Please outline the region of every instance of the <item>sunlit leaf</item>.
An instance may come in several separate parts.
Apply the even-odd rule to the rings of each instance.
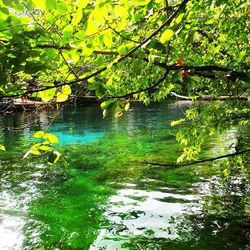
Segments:
[[[105,35],[103,39],[104,43],[105,44],[107,48],[111,48],[112,46],[113,40],[112,42],[112,37],[109,33],[108,35]]]
[[[63,37],[67,39],[70,38],[73,32],[73,26],[72,25],[68,25],[63,29],[62,34],[63,32]]]
[[[47,102],[51,101],[54,97],[56,92],[56,88],[49,88],[49,89],[42,91],[38,92],[37,97],[39,97],[43,100],[41,101]],[[55,86],[55,85],[51,83],[47,83],[43,86],[46,88],[47,87],[51,87]]]
[[[64,13],[67,12],[68,8],[68,5],[66,3],[60,2],[61,3],[57,3],[56,6],[56,10],[62,15],[66,14]]]
[[[33,137],[36,138],[43,138],[43,137],[45,134],[45,132],[43,131],[37,131],[34,135]]]
[[[51,149],[50,147],[45,145],[42,145],[38,147],[38,149],[43,151],[47,151]]]
[[[180,23],[184,15],[183,13],[181,14],[175,19],[175,23],[177,24]]]
[[[115,118],[118,118],[122,116],[123,114],[123,112],[121,111],[117,112],[116,111]]]
[[[185,120],[183,117],[183,119],[175,120],[177,121],[172,121],[170,124],[172,127],[180,124],[186,121]]]
[[[0,146],[0,150],[5,151],[6,151],[6,150],[5,146],[1,145]]]
[[[118,47],[118,51],[120,55],[122,55],[126,54],[129,50],[127,46],[126,45],[122,45]]]
[[[57,92],[56,97],[56,102],[66,102],[64,101],[68,100],[68,94],[65,94],[61,92]]]
[[[45,0],[46,8],[48,10],[52,10],[56,8],[56,2],[58,1],[54,0]],[[37,0],[39,1],[41,0]]]
[[[58,143],[59,141],[58,137],[53,134],[49,133],[47,133],[42,137],[48,139],[50,143]]]
[[[41,144],[42,143],[37,143],[31,146],[31,150],[38,150],[38,148]]]
[[[94,34],[98,32],[99,28],[99,27],[93,19],[93,18],[90,17],[87,22],[87,28],[85,32],[86,35],[89,36]]]
[[[104,109],[105,109],[113,103],[116,101],[112,99],[105,101],[101,103],[101,108]]]
[[[46,0],[32,0],[32,1],[36,8],[44,10],[46,9]]]
[[[130,103],[129,102],[125,104],[124,110],[127,111],[128,111],[130,107]]]
[[[174,32],[170,29],[166,29],[168,30],[165,30],[162,34],[160,38],[160,42],[164,44],[165,43],[171,39],[174,34]]]
[[[148,4],[151,0],[136,0],[135,3],[136,1],[136,5],[140,6],[144,6]]]
[[[63,87],[62,85],[62,90],[63,94],[67,95],[71,94],[72,90],[71,92],[71,87],[68,85],[64,85]]]
[[[82,50],[82,55],[85,56],[89,56],[93,54],[93,49],[87,48],[89,47],[84,47]]]
[[[74,15],[73,16],[72,22],[71,22],[73,26],[79,25],[78,24],[81,20],[83,16],[83,14],[82,9],[78,9]]]
[[[31,150],[31,154],[36,155],[41,155],[41,152],[38,150]]]
[[[78,8],[84,8],[88,5],[89,1],[90,0],[77,0],[77,4]]]

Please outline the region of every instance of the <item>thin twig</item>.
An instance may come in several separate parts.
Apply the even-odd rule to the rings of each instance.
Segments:
[[[132,49],[126,54],[121,57],[115,64],[117,64],[125,59],[129,57],[133,54],[140,48],[144,46],[146,44],[154,37],[160,33],[166,26],[170,25],[173,20],[186,5],[189,0],[184,0],[180,5],[179,7],[166,21],[159,27],[149,36],[146,38],[138,45]]]
[[[250,149],[247,149],[245,150],[233,153],[220,156],[212,158],[205,159],[191,162],[177,164],[171,163],[161,163],[145,161],[138,162],[142,164],[147,164],[156,166],[171,167],[180,167],[194,165],[206,162],[210,162],[225,158],[232,157],[239,155],[241,155],[245,153],[250,152]]]
[[[166,77],[169,72],[169,71],[170,70],[166,71],[160,79],[153,85],[144,89],[139,90],[128,93],[123,95],[117,96],[111,96],[108,98],[113,99],[111,98],[115,99],[124,98],[132,96],[132,95],[148,91],[152,90],[157,86],[163,81],[164,81]]]
[[[120,33],[112,27],[111,27],[107,21],[106,22],[107,26],[115,33],[119,36],[126,40],[136,43],[141,43],[138,41],[136,41],[132,39],[127,38]]]

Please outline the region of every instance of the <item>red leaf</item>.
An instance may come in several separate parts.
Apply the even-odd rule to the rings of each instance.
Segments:
[[[183,62],[183,59],[181,58],[179,58],[176,64],[176,66],[182,66]]]

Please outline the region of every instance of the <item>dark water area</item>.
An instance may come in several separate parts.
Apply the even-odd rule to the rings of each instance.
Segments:
[[[175,168],[165,168],[141,163],[142,161],[175,162],[181,151],[181,147],[175,140],[175,129],[169,126],[170,121],[182,118],[189,102],[163,102],[146,107],[135,103],[121,119],[107,118],[103,119],[99,106],[91,106],[65,109],[61,111],[40,111],[10,114],[0,117],[0,144],[5,145],[7,151],[0,154],[0,249],[110,249],[164,249],[250,249],[250,215],[249,183],[243,178],[234,178],[222,186],[221,181],[220,161],[192,166]],[[58,136],[60,142],[54,147],[62,153],[62,157],[55,166],[48,166],[46,157],[29,157],[22,161],[22,157],[34,141],[33,134],[39,130],[45,130]],[[234,129],[218,135],[206,144],[206,150],[201,154],[205,157],[221,155],[228,151],[228,146],[235,141],[238,130]],[[67,162],[68,166],[66,170],[63,163]]]

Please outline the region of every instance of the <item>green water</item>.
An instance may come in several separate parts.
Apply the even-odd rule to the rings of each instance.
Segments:
[[[221,176],[219,162],[179,168],[165,168],[139,163],[143,161],[174,162],[180,153],[180,146],[175,142],[174,131],[169,125],[170,120],[181,118],[186,105],[179,107],[176,102],[156,104],[146,108],[136,104],[120,119],[102,118],[102,113],[98,106],[83,107],[76,109],[66,109],[55,116],[56,112],[46,111],[12,114],[0,118],[1,128],[0,140],[8,150],[1,154],[0,235],[0,249],[162,249],[246,249],[250,248],[249,185],[244,179],[236,178],[227,183],[222,187],[220,183]],[[69,166],[66,171],[60,162],[54,167],[47,167],[46,159],[34,158],[20,160],[31,144],[34,131],[43,129],[54,133],[61,139],[57,149],[61,151]],[[237,131],[233,130],[217,136],[215,144],[213,139],[208,144],[203,156],[221,155],[235,139]]]

